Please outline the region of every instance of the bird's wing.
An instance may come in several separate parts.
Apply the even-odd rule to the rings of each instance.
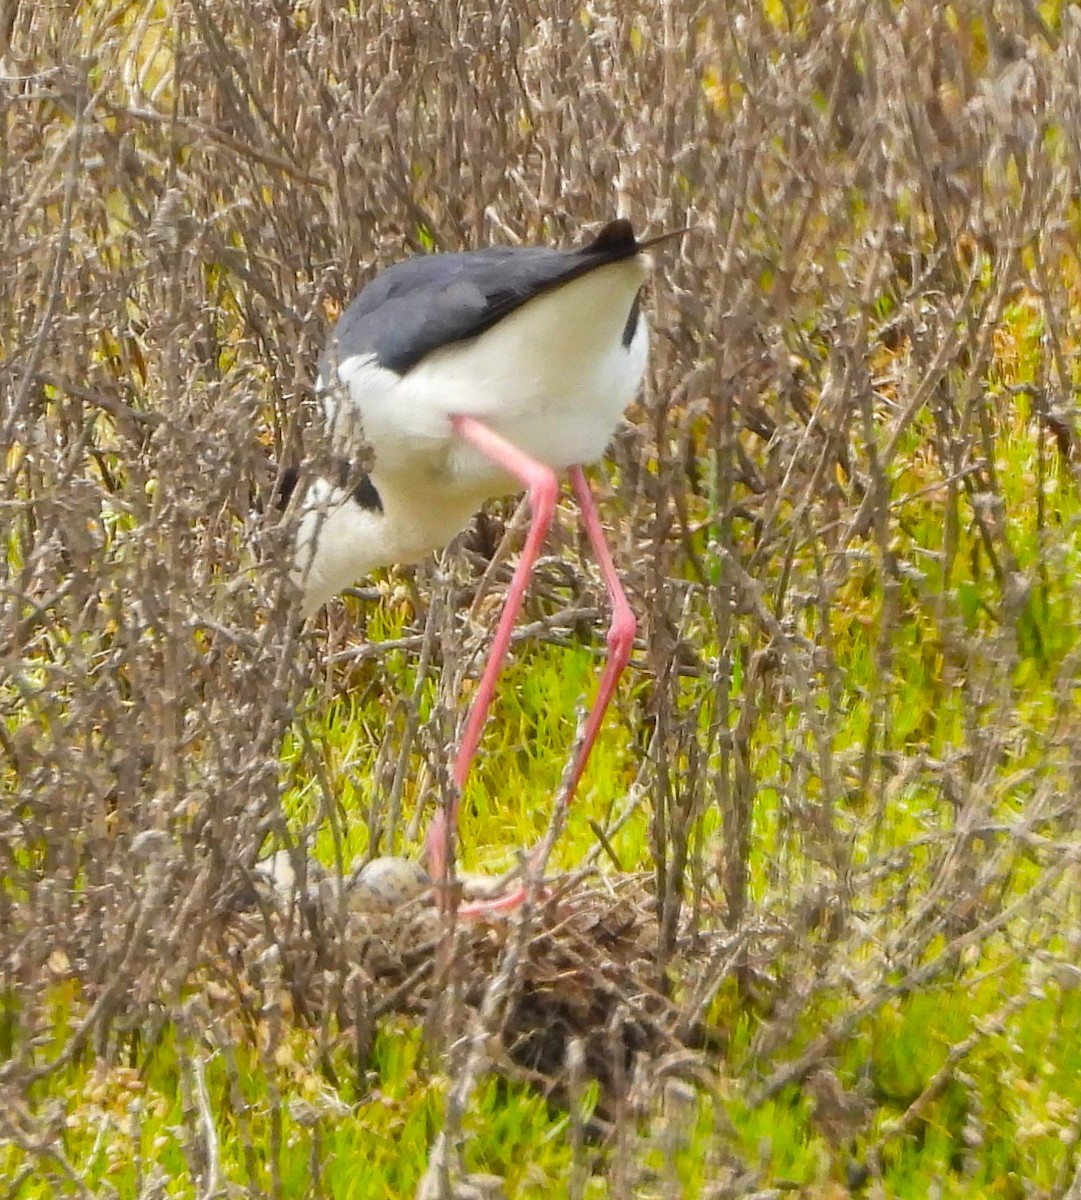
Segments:
[[[634,256],[640,249],[628,221],[610,222],[592,243],[576,251],[529,247],[495,247],[473,252],[425,255],[408,259],[384,270],[362,291],[342,315],[320,367],[324,381],[332,378],[337,363],[354,356],[372,356],[379,366],[402,376],[436,348],[479,335],[529,300],[605,264]]]

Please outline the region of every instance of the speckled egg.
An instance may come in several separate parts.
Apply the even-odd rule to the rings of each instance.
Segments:
[[[390,912],[422,896],[432,886],[428,874],[419,863],[399,856],[380,856],[366,863],[356,875],[349,890],[349,908],[355,912]]]

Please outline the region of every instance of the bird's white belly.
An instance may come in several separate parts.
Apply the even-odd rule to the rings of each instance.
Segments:
[[[379,367],[371,358],[345,358],[338,371],[374,456],[372,476],[378,488],[380,476],[400,484],[411,478],[484,498],[516,489],[515,482],[455,435],[450,417],[465,414],[482,420],[515,446],[558,471],[601,458],[639,385],[648,359],[648,333],[641,319],[629,346],[622,345],[622,335],[645,268],[635,259],[603,267],[533,300],[478,337],[433,351],[403,377]]]

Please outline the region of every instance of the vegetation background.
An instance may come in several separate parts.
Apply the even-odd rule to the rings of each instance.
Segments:
[[[1028,0],[744,2],[124,0],[46,5],[10,0],[0,8],[0,530],[0,1196],[815,1196],[1081,1197],[1078,622],[1081,599],[1076,391],[1081,374],[1081,19],[1074,7]],[[375,270],[411,252],[524,242],[574,244],[618,210],[645,232],[693,228],[657,254],[652,365],[642,398],[595,479],[642,625],[632,668],[553,863],[578,872],[553,906],[521,926],[358,935],[342,904],[242,907],[257,856],[278,846],[337,877],[372,853],[416,849],[418,826],[445,789],[448,752],[516,540],[513,504],[494,508],[439,561],[371,580],[302,634],[290,618],[287,532],[271,499],[276,471],[307,443],[314,363],[337,311]],[[466,862],[494,871],[545,830],[604,635],[603,589],[566,513],[553,535],[465,811]],[[549,1036],[529,1071],[520,1051],[531,1014]]]

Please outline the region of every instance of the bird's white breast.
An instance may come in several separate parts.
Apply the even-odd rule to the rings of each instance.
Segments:
[[[640,383],[647,362],[648,336],[645,320],[639,315],[628,345],[623,344],[624,333],[646,270],[639,258],[608,264],[533,299],[477,337],[439,348],[402,376],[379,366],[373,355],[345,356],[338,364],[338,381],[319,381],[327,425],[342,455],[352,458],[362,451],[382,508],[363,508],[344,490],[318,479],[303,501],[297,541],[296,577],[304,592],[304,613],[309,614],[338,591],[382,564],[414,562],[448,542],[486,499],[519,490],[520,485],[454,433],[451,416],[475,416],[523,451],[558,471],[601,458]]]
[[[628,347],[622,341],[629,314],[646,272],[642,261],[632,259],[606,265],[533,299],[478,337],[439,348],[402,376],[379,367],[371,356],[343,358],[337,369],[350,405],[354,405],[375,460],[371,477],[382,493],[384,484],[427,483],[474,494],[477,502],[516,489],[516,484],[453,433],[451,415],[476,416],[522,450],[558,471],[601,458],[640,383],[649,353],[645,318],[640,318]],[[342,418],[335,408],[328,412],[332,426]]]

